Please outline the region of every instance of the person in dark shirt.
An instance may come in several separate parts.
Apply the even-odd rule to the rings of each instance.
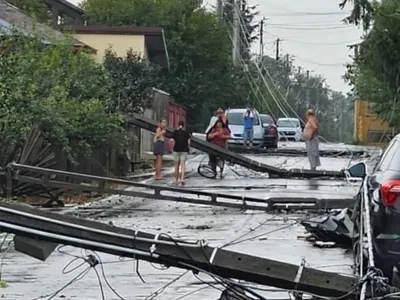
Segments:
[[[173,153],[175,165],[175,183],[179,185],[185,185],[185,164],[187,159],[188,151],[189,153],[190,141],[191,137],[188,131],[187,132],[184,128],[185,125],[183,121],[180,121],[178,129],[174,130],[171,137],[174,141]]]

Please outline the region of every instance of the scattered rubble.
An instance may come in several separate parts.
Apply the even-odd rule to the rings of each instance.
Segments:
[[[184,229],[188,229],[201,230],[207,230],[212,228],[211,226],[207,225],[186,225],[188,226],[184,227]]]
[[[351,248],[353,239],[353,230],[354,224],[351,218],[352,216],[352,209],[347,208],[340,211],[336,211],[328,215],[321,216],[301,221],[300,224],[304,226],[306,230],[310,235],[304,238],[309,241],[314,241],[316,247],[333,247],[334,245],[346,248]]]

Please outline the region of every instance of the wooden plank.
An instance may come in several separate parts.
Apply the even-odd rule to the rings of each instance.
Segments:
[[[295,265],[222,249],[218,249],[207,246],[181,243],[177,241],[169,243],[160,243],[155,240],[156,236],[146,233],[140,233],[136,235],[135,231],[99,223],[37,210],[29,207],[7,203],[0,203],[0,227],[2,231],[13,233],[46,241],[75,246],[127,257],[132,257],[132,249],[149,253],[150,248],[155,244],[153,256],[137,255],[142,259],[149,261],[156,261],[163,264],[180,268],[205,270],[227,278],[233,278],[285,289],[298,289],[303,291],[328,297],[336,297],[355,291],[359,282],[356,277],[340,275],[309,268],[304,268],[297,283],[295,279],[298,274],[299,266]],[[161,235],[159,240],[168,241],[168,237]],[[150,240],[139,240],[140,236],[146,236]]]
[[[258,172],[268,173],[270,177],[282,177],[287,178],[291,177],[310,178],[344,178],[345,176],[344,171],[332,171],[310,170],[301,170],[297,169],[289,170],[279,168],[267,165],[260,162],[214,145],[206,141],[201,140],[195,137],[192,137],[191,145],[195,148],[201,151],[219,156],[224,160]],[[134,125],[149,131],[154,132],[159,124],[155,121],[137,114],[135,114],[128,118],[128,122]],[[167,136],[172,135],[173,128],[167,128]]]

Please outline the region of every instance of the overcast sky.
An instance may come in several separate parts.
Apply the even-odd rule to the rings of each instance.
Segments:
[[[350,89],[341,78],[345,71],[344,63],[350,61],[349,57],[352,53],[348,50],[347,45],[358,42],[362,32],[353,26],[346,26],[340,21],[347,15],[348,11],[340,11],[337,0],[248,0],[250,5],[259,4],[260,18],[267,17],[265,28],[264,40],[265,44],[264,53],[268,55],[275,56],[276,39],[279,37],[282,41],[280,45],[280,52],[283,56],[287,53],[295,56],[295,64],[305,69],[322,75],[327,78],[328,85],[335,90],[346,92]],[[260,52],[258,42],[253,47],[253,52]],[[81,0],[68,0],[77,5]],[[215,0],[208,0],[209,5],[215,5]]]

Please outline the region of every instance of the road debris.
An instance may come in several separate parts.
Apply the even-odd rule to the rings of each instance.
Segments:
[[[299,222],[304,226],[306,230],[311,236],[305,238],[310,241],[312,236],[317,246],[321,247],[324,245],[329,245],[329,248],[333,246],[332,244],[342,247],[349,248],[351,249],[353,241],[353,230],[354,224],[351,218],[352,214],[352,210],[348,208],[339,211],[335,211],[328,215],[320,216]]]

